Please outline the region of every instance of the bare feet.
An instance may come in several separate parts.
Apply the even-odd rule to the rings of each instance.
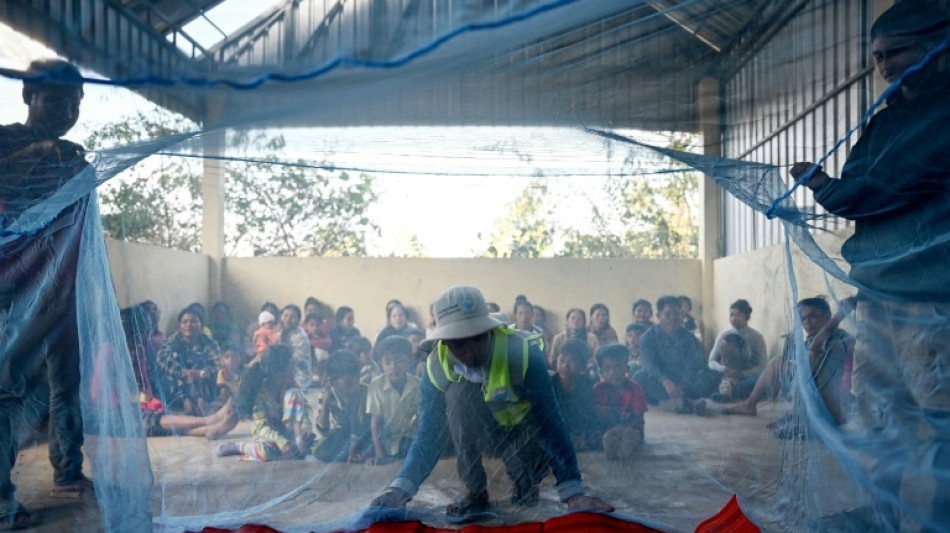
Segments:
[[[224,422],[220,422],[218,423],[212,424],[205,427],[205,437],[209,440],[216,440],[227,434],[233,427]]]
[[[748,402],[743,402],[722,410],[723,414],[732,415],[757,416],[757,409],[755,405]]]

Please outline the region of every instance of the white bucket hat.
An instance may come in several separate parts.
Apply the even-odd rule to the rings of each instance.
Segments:
[[[425,350],[430,350],[439,340],[461,339],[475,336],[504,324],[490,316],[483,296],[477,288],[464,286],[456,286],[445,290],[434,303],[433,310],[436,321],[436,326],[426,339],[420,342],[420,347]]]

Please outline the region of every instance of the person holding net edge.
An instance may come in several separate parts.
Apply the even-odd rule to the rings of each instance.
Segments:
[[[855,232],[842,247],[841,254],[851,267],[849,276],[859,290],[856,313],[858,330],[851,383],[867,445],[877,449],[870,467],[872,488],[868,505],[824,517],[816,523],[817,528],[893,530],[901,529],[899,504],[910,502],[901,493],[902,474],[919,468],[932,473],[934,483],[926,531],[945,530],[950,522],[950,282],[946,279],[950,262],[950,143],[950,76],[946,71],[946,49],[950,35],[950,15],[931,1],[903,0],[884,12],[871,28],[871,51],[876,68],[888,84],[900,83],[887,97],[887,107],[875,114],[848,157],[839,178],[832,178],[809,161],[794,164],[790,174],[812,190],[816,201],[831,213],[855,221]]]
[[[17,233],[21,217],[28,218],[30,210],[49,198],[87,166],[81,146],[61,138],[76,124],[83,92],[81,83],[59,83],[51,81],[24,81],[22,97],[29,110],[26,123],[0,126],[0,222],[4,231],[0,235],[0,331],[0,448],[0,527],[24,527],[33,523],[30,514],[15,498],[16,488],[10,477],[18,454],[16,426],[26,401],[41,378],[49,382],[49,456],[54,472],[53,493],[85,493],[93,486],[82,473],[83,422],[80,410],[80,347],[75,294],[76,276],[85,209],[90,208],[85,197],[62,207],[51,223],[36,233]],[[34,75],[55,71],[63,80],[82,80],[77,67],[63,60],[38,60],[31,63],[27,72]]]

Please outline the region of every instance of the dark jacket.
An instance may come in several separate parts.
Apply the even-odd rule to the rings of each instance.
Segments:
[[[850,276],[862,291],[879,298],[923,302],[950,302],[950,285],[945,278],[950,262],[950,140],[950,76],[940,74],[931,79],[914,100],[905,100],[898,90],[889,100],[888,106],[873,117],[863,135],[850,153],[841,175],[815,191],[815,200],[831,213],[855,221],[855,234],[842,246],[842,255],[851,266]]]

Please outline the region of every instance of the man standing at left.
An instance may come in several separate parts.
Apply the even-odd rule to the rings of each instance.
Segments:
[[[79,398],[80,375],[76,296],[76,272],[87,200],[62,200],[54,194],[87,165],[80,145],[61,139],[76,123],[83,93],[80,73],[74,65],[60,60],[33,61],[28,70],[34,80],[24,81],[22,97],[29,110],[26,123],[0,126],[0,525],[21,526],[31,523],[29,513],[15,500],[15,487],[10,478],[17,454],[17,429],[28,400],[46,379],[49,386],[49,457],[54,470],[54,493],[81,493],[91,489],[91,483],[82,473],[83,426]],[[37,227],[36,219],[50,221]]]

